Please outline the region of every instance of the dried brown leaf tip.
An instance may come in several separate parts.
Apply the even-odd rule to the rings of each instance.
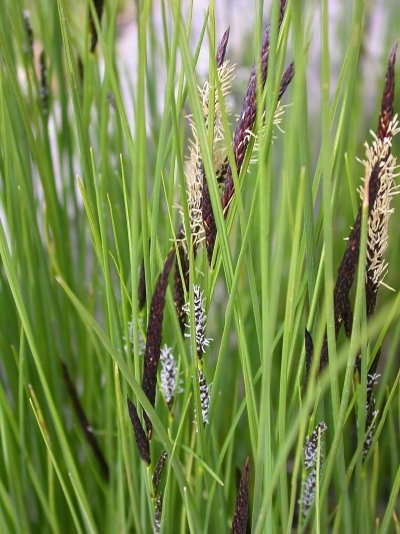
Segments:
[[[160,456],[155,466],[152,478],[152,482],[154,494],[156,494],[158,489],[162,474],[167,461],[168,455],[166,451],[163,451]]]
[[[235,510],[233,518],[231,530],[231,534],[245,534],[247,527],[249,506],[248,497],[248,487],[249,465],[249,459],[247,458],[243,468],[242,474],[240,482],[235,506]]]
[[[175,251],[171,250],[166,258],[163,269],[157,280],[155,289],[152,298],[146,337],[146,343],[142,381],[142,388],[153,407],[154,406],[157,380],[157,371],[160,358],[162,331],[163,315],[165,304],[165,296],[168,282],[168,278],[173,262],[175,255]],[[144,418],[149,439],[151,438],[152,428],[150,420],[144,411]]]
[[[92,426],[90,425],[80,402],[77,391],[69,373],[66,363],[62,360],[60,360],[61,367],[64,381],[76,415],[82,430],[89,446],[92,450],[98,464],[100,470],[104,476],[105,480],[109,480],[109,468],[94,434]]]
[[[131,421],[136,442],[138,449],[139,454],[142,459],[148,467],[151,463],[149,442],[146,434],[142,426],[135,406],[127,396],[127,402],[128,410]]]
[[[91,39],[90,42],[90,52],[93,53],[96,47],[98,41],[98,37],[94,20],[91,9],[89,7],[89,31]],[[94,0],[94,5],[97,16],[100,24],[103,12],[104,4],[104,0]]]

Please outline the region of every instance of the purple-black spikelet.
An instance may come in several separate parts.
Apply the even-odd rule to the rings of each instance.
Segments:
[[[245,463],[243,469],[236,500],[234,516],[232,521],[231,534],[245,534],[247,529],[248,513],[249,506],[248,499],[248,486],[249,464],[249,459],[247,458]]]
[[[146,343],[142,381],[142,388],[153,407],[154,406],[157,380],[157,371],[160,355],[162,332],[163,315],[165,303],[165,296],[168,282],[168,278],[173,262],[175,255],[175,251],[173,248],[168,254],[162,271],[158,277],[152,299],[150,309],[149,319],[147,328]],[[148,437],[151,438],[152,429],[152,425],[148,415],[144,411],[144,416]]]
[[[253,130],[257,111],[257,86],[256,65],[253,64],[241,111],[233,138],[232,147],[238,174],[239,174],[250,138],[248,133]],[[260,67],[261,83],[264,87],[267,75],[269,53],[270,31],[269,25],[264,33],[261,45],[260,62]],[[234,192],[234,187],[232,173],[232,169],[228,167],[223,194],[222,193],[221,203],[226,218],[229,204]],[[279,29],[283,19],[286,1],[281,1],[279,24]]]
[[[284,72],[281,80],[279,89],[278,94],[278,102],[280,101],[287,89],[293,78],[295,71],[294,66],[294,62],[291,62],[291,63],[286,69]]]
[[[176,235],[178,253],[179,257],[175,263],[174,278],[174,286],[173,295],[176,312],[182,331],[183,331],[185,324],[185,314],[183,310],[183,307],[185,303],[185,294],[188,290],[189,284],[189,262],[188,255],[183,244],[183,233],[178,232],[177,237]],[[181,269],[182,271],[183,279],[181,276]]]
[[[61,367],[64,381],[76,415],[79,423],[84,434],[88,444],[92,450],[101,472],[107,482],[109,478],[109,468],[94,434],[93,429],[89,423],[81,404],[75,387],[70,376],[66,363],[62,360],[60,360]]]
[[[381,110],[378,122],[377,135],[378,139],[382,140],[387,136],[389,125],[393,117],[394,84],[395,77],[395,73],[394,69],[395,65],[397,48],[397,42],[392,48],[389,56],[384,89],[383,92],[381,104]]]
[[[90,52],[93,53],[96,47],[98,41],[98,37],[91,10],[89,10],[89,32],[91,37],[90,46]],[[104,0],[94,0],[94,5],[99,22],[101,24],[101,20],[104,6]]]
[[[367,244],[366,289],[367,317],[372,316],[375,310],[378,286],[383,274],[381,270],[385,268],[382,261],[382,248],[386,248],[388,216],[390,212],[388,204],[390,200],[393,177],[382,171],[377,179],[379,192],[376,202],[377,206],[373,205],[369,223],[369,236]],[[396,123],[393,119],[393,110],[395,67],[397,43],[390,52],[378,123],[376,138],[370,147],[367,146],[366,167],[376,160],[380,162],[383,171],[386,165],[393,176],[396,163],[391,156],[391,144],[393,136],[399,131]]]
[[[143,309],[146,302],[146,290],[145,275],[144,260],[142,260],[140,268],[139,276],[138,289],[138,310],[140,311]]]
[[[167,452],[163,451],[160,456],[155,466],[152,478],[152,482],[154,494],[156,494],[158,489],[158,488],[164,468],[165,467],[168,456]]]
[[[139,454],[141,458],[145,463],[148,467],[151,463],[149,442],[146,434],[142,426],[135,406],[127,396],[127,402],[128,410],[131,421],[134,434]]]
[[[305,356],[305,363],[306,379],[306,383],[308,382],[309,374],[311,367],[314,347],[313,346],[313,341],[310,332],[305,328],[304,334]]]
[[[364,184],[368,189],[368,227],[365,288],[367,317],[371,317],[375,310],[378,287],[386,273],[387,265],[383,260],[383,253],[387,246],[388,219],[391,212],[390,202],[395,190],[394,179],[397,166],[396,159],[391,154],[392,137],[399,131],[397,118],[393,116],[394,79],[394,69],[397,45],[390,52],[377,131],[371,145],[366,144],[366,156],[363,162],[365,169]],[[359,256],[361,221],[361,206],[348,241],[347,247],[339,267],[337,280],[334,291],[335,337],[344,323],[346,335],[351,336],[352,316],[349,294],[354,278]],[[320,362],[320,371],[324,368],[328,360],[327,338],[325,334],[322,348]],[[364,195],[364,186],[360,191],[362,199]],[[357,368],[360,362],[358,357],[357,362]]]
[[[347,246],[338,270],[338,275],[334,290],[334,304],[335,334],[337,337],[345,315],[349,313],[349,295],[356,271],[359,255],[361,228],[361,207],[360,207],[355,221],[347,242]],[[369,210],[374,203],[377,193],[378,178],[380,171],[379,161],[372,170],[369,182]],[[321,351],[320,364],[319,368],[321,372],[326,365],[328,360],[328,350],[327,335],[325,334]]]

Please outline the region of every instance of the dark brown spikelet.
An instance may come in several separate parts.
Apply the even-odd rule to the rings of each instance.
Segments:
[[[250,138],[248,133],[253,130],[256,116],[257,106],[257,86],[256,65],[253,64],[246,92],[233,139],[232,146],[237,172],[239,174]],[[269,53],[270,31],[269,25],[264,33],[261,45],[260,60],[260,71],[262,88],[265,84],[267,74]],[[229,204],[234,192],[234,187],[232,174],[232,170],[229,166],[227,172],[224,189],[221,200],[223,210],[226,218]],[[279,29],[283,19],[286,2],[282,0],[280,10]]]
[[[127,402],[128,410],[139,454],[141,458],[145,463],[148,467],[151,463],[149,442],[145,432],[142,426],[135,406],[127,395]]]
[[[42,50],[39,60],[40,76],[40,89],[39,87],[41,105],[44,116],[47,117],[48,115],[48,95],[49,97],[48,90],[47,74],[46,55],[44,50]]]
[[[61,367],[64,381],[76,415],[79,423],[89,446],[92,450],[98,464],[100,470],[105,479],[108,481],[109,477],[109,470],[108,465],[103,455],[92,429],[84,412],[75,387],[70,376],[66,363],[62,360],[60,360]]]
[[[161,494],[155,497],[154,506],[154,517],[153,530],[153,534],[159,534],[161,525],[162,507],[163,502],[163,498]]]
[[[217,48],[216,55],[216,64],[217,68],[221,67],[225,60],[226,51],[229,38],[230,30],[229,26],[226,31],[224,33],[221,39]]]
[[[389,56],[384,89],[382,97],[380,114],[378,123],[377,136],[381,142],[385,138],[392,139],[392,132],[388,130],[393,117],[394,82],[395,78],[395,74],[394,70],[396,57],[397,45],[396,43],[391,51]],[[366,274],[366,297],[367,317],[371,317],[375,311],[377,295],[379,284],[373,274],[373,267],[369,260],[369,256],[374,256],[374,251],[370,249],[367,255]],[[385,223],[385,214],[381,214],[379,221],[375,221],[374,225],[377,233],[383,234],[383,226]],[[386,160],[390,157],[390,150],[387,155]],[[382,166],[386,161],[381,161]],[[380,184],[378,182],[378,189]]]
[[[312,362],[313,353],[314,349],[313,342],[310,332],[305,328],[304,334],[305,356],[305,363],[306,379],[306,383],[308,383],[308,380]]]
[[[382,97],[381,106],[381,110],[378,123],[377,134],[378,139],[383,140],[386,136],[390,122],[391,122],[393,114],[394,86],[395,74],[394,68],[395,66],[397,47],[397,42],[393,47],[389,55],[388,64],[386,75],[385,84]]]
[[[167,452],[163,451],[160,456],[155,466],[152,478],[152,479],[153,490],[156,495],[158,488],[159,484],[168,456]]]
[[[146,302],[146,290],[145,275],[144,260],[142,260],[140,268],[139,276],[138,289],[138,310],[140,311],[143,309]]]
[[[254,64],[252,68],[241,111],[239,117],[232,144],[232,148],[238,174],[241,168],[250,138],[248,132],[253,130],[256,115],[257,105],[256,96],[257,92],[256,83],[256,65]],[[265,83],[267,74],[269,44],[269,27],[266,28],[262,41],[260,65],[261,81],[263,87]],[[229,166],[227,170],[223,194],[221,200],[222,207],[226,218],[228,207],[234,192],[234,187],[231,167]]]
[[[334,290],[334,305],[335,335],[337,338],[340,328],[343,323],[345,315],[349,313],[349,295],[351,287],[353,283],[357,267],[359,255],[361,227],[361,207],[360,207],[355,221],[347,242],[347,246],[338,270],[338,275]],[[372,170],[369,181],[369,213],[376,200],[379,187],[380,162],[377,162]],[[328,349],[327,336],[325,332],[321,353],[319,370],[321,371],[326,366],[328,359]]]
[[[227,170],[229,166],[229,163],[227,158],[224,159],[224,160],[216,170],[216,175],[217,183],[220,185],[224,183],[225,182]]]
[[[202,203],[202,214],[205,237],[207,256],[209,264],[211,267],[213,252],[213,247],[215,242],[216,232],[216,225],[211,203],[208,187],[205,176],[203,178]]]
[[[168,282],[168,278],[173,262],[175,255],[175,251],[173,248],[168,254],[162,271],[158,277],[152,298],[147,329],[145,354],[144,357],[144,364],[142,382],[142,388],[153,407],[154,406],[157,380],[157,370],[160,357],[160,352],[162,332],[163,315],[165,303],[165,296]],[[151,438],[152,426],[147,414],[144,411],[144,418],[149,439]]]
[[[215,241],[216,231],[216,226],[211,203],[206,177],[203,169],[203,178],[202,201],[202,214],[204,230],[205,234],[206,248],[209,265],[211,266],[213,250],[213,246]],[[225,32],[218,46],[216,54],[216,66],[218,70],[224,63],[229,36],[229,27]]]
[[[183,310],[183,307],[185,303],[185,291],[188,292],[189,276],[189,261],[187,253],[183,245],[182,241],[178,241],[177,245],[179,258],[175,263],[174,280],[174,302],[177,315],[182,332],[185,325],[185,314]],[[181,270],[182,268],[183,279],[181,278]]]
[[[98,41],[98,37],[91,10],[89,8],[89,31],[91,39],[90,42],[90,52],[93,53],[96,47]],[[94,5],[99,22],[100,24],[102,16],[104,4],[104,0],[94,0]]]
[[[243,469],[238,491],[233,519],[232,524],[231,530],[231,534],[246,534],[247,525],[248,519],[249,505],[248,500],[248,486],[249,464],[249,459],[247,458]]]
[[[278,93],[278,102],[279,102],[286,91],[293,78],[295,72],[294,67],[294,62],[292,62],[287,68],[284,73],[282,77]]]

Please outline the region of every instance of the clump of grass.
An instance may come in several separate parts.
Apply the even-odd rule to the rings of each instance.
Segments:
[[[398,362],[400,298],[380,286],[399,286],[395,183],[398,157],[395,77],[396,46],[389,53],[382,99],[375,104],[371,80],[364,77],[372,63],[368,44],[378,8],[387,19],[380,38],[385,43],[398,33],[395,3],[376,6],[357,1],[331,17],[331,2],[322,2],[318,11],[313,4],[273,0],[268,28],[265,1],[247,5],[241,24],[227,14],[237,6],[226,1],[210,2],[202,20],[197,3],[140,1],[127,11],[121,2],[58,0],[50,8],[38,1],[23,15],[27,3],[17,0],[2,10],[0,39],[0,409],[2,449],[0,456],[0,532],[162,532],[169,533],[234,532],[388,532],[397,528],[399,385]],[[363,133],[372,116],[379,116],[377,128],[363,158],[364,179],[357,198],[358,156],[362,153]],[[198,82],[198,64],[209,46],[209,80]],[[126,37],[133,62],[125,69],[121,56]],[[337,235],[355,219],[345,248]],[[242,109],[231,134],[230,109]],[[287,90],[291,113],[283,113],[282,99]],[[218,39],[216,28],[225,28],[229,18],[232,26]],[[234,467],[247,456],[238,480]],[[307,388],[301,379],[305,360]],[[309,436],[306,429],[322,420]],[[237,64],[233,79],[230,60]],[[286,134],[274,136],[274,126]],[[253,23],[244,34],[247,19]]]

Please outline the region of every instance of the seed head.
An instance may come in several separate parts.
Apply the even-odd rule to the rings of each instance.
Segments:
[[[248,510],[249,506],[248,499],[248,486],[249,464],[249,459],[247,458],[243,469],[241,477],[235,506],[235,510],[233,518],[231,530],[231,534],[244,534],[246,533],[248,518]]]
[[[161,494],[156,496],[154,503],[154,516],[153,533],[155,534],[159,534],[161,525],[162,505],[163,500]]]
[[[210,343],[211,339],[205,337],[205,332],[207,320],[204,304],[203,293],[198,285],[194,285],[193,289],[194,297],[193,301],[194,307],[194,313],[196,346],[198,356],[200,360]],[[190,321],[192,316],[191,312],[190,301],[188,301],[183,308],[183,309],[187,315],[189,322],[185,324],[188,331],[184,336],[190,338]]]
[[[171,408],[173,403],[174,395],[179,391],[178,368],[177,364],[172,353],[172,349],[164,345],[161,350],[160,361],[161,359],[161,371],[160,375],[161,381],[160,386],[161,392],[169,408]]]
[[[193,245],[196,246],[202,242],[205,238],[205,232],[203,220],[203,187],[206,182],[203,163],[197,129],[195,122],[190,119],[190,125],[192,136],[190,143],[190,154],[185,173],[186,183],[186,189],[191,233]],[[221,105],[223,105],[219,98],[219,94],[216,88],[214,95],[214,122],[213,126],[214,130],[213,151],[215,162],[215,168],[218,168],[219,163],[226,153],[223,147],[223,143],[224,137],[221,116]],[[229,62],[225,61],[217,70],[223,100],[229,93],[233,75],[233,67]],[[202,107],[203,116],[206,127],[208,127],[209,115],[209,107],[210,87],[207,81],[203,86],[198,89]]]
[[[158,277],[152,298],[146,336],[146,342],[142,380],[142,388],[153,407],[155,400],[157,377],[157,372],[160,355],[163,315],[165,303],[165,297],[167,286],[169,273],[171,269],[176,252],[172,249],[167,256],[163,269]],[[144,417],[149,438],[151,437],[152,429],[151,421],[145,412]]]
[[[150,450],[148,438],[142,426],[135,406],[127,396],[128,413],[130,417],[135,438],[138,449],[139,455],[146,465],[150,465],[151,461],[150,454]]]
[[[390,208],[391,200],[398,191],[394,181],[398,168],[396,158],[391,154],[392,138],[400,132],[397,116],[396,115],[386,128],[386,136],[382,139],[372,132],[373,140],[371,145],[366,144],[366,157],[362,162],[365,167],[364,185],[359,190],[360,196],[364,196],[364,187],[373,167],[378,164],[380,169],[377,187],[378,191],[374,202],[370,209],[368,220],[367,261],[366,275],[367,297],[369,292],[376,293],[386,274],[388,265],[383,259],[383,255],[388,245],[388,228],[389,216],[394,210]]]
[[[368,431],[363,447],[363,460],[365,460],[371,446],[375,430],[376,423],[376,419],[378,412],[375,408],[375,398],[373,388],[378,382],[380,375],[376,373],[372,373],[367,375],[366,406],[366,413],[365,430]]]
[[[328,427],[325,422],[321,421],[315,428],[311,436],[306,438],[306,443],[303,449],[303,454],[304,464],[306,471],[309,471],[303,485],[303,490],[302,499],[300,503],[302,510],[303,516],[306,516],[312,505],[315,497],[317,474],[317,467],[321,470],[322,466],[321,437]],[[317,465],[318,457],[319,453],[319,466]]]
[[[158,489],[159,483],[165,466],[168,456],[167,452],[163,451],[158,460],[154,469],[154,472],[152,478],[152,482],[154,493],[156,494]]]
[[[208,416],[210,397],[210,387],[207,383],[204,375],[202,371],[198,368],[199,391],[200,397],[200,403],[202,416],[202,420],[204,424],[208,424]]]
[[[321,421],[315,428],[311,436],[311,437],[306,436],[306,443],[303,449],[303,453],[304,463],[306,470],[308,470],[315,466],[317,461],[317,454],[319,446],[320,439],[323,433],[327,430],[327,426],[325,422]]]

